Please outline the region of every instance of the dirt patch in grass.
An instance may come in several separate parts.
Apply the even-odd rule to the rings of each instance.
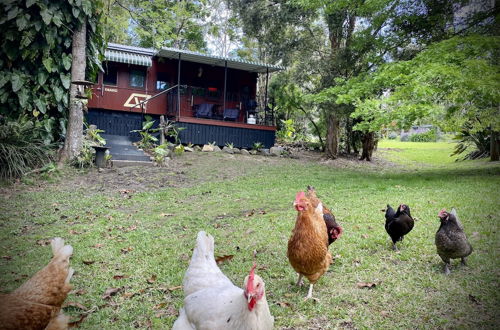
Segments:
[[[24,191],[41,191],[52,185],[56,185],[59,191],[84,191],[88,194],[102,193],[107,194],[123,194],[126,198],[128,194],[151,191],[168,188],[178,188],[189,187],[215,180],[219,181],[230,180],[246,175],[258,166],[273,165],[290,162],[305,163],[315,163],[338,168],[354,168],[362,170],[379,170],[396,166],[395,164],[375,156],[371,162],[361,161],[355,156],[345,155],[333,160],[324,158],[324,154],[319,152],[295,150],[292,157],[281,157],[257,155],[251,156],[235,154],[194,152],[185,154],[169,161],[167,165],[162,167],[144,166],[114,167],[99,170],[95,168],[83,170],[79,170],[71,168],[63,168],[58,176],[49,181],[34,178],[28,183],[19,181],[14,184],[0,188],[0,196],[8,197]]]

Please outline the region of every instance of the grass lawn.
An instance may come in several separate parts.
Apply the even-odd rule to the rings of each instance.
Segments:
[[[30,183],[4,187],[0,193],[0,289],[9,293],[47,263],[50,257],[50,247],[43,245],[50,237],[61,236],[75,248],[71,263],[76,272],[72,281],[74,288],[66,302],[81,303],[87,311],[72,306],[65,309],[75,319],[82,314],[89,315],[81,324],[81,329],[171,328],[183,303],[182,279],[190,259],[197,231],[204,230],[215,236],[215,255],[234,255],[233,259],[220,265],[221,269],[234,283],[241,285],[252,264],[256,251],[257,272],[266,282],[267,297],[277,329],[394,328],[497,328],[500,321],[498,310],[499,303],[500,247],[499,239],[500,165],[484,162],[455,163],[447,157],[453,147],[449,144],[407,143],[382,141],[375,156],[378,163],[368,164],[350,160],[353,166],[337,166],[340,161],[323,162],[313,158],[294,159],[221,154],[193,153],[177,158],[166,168],[136,168],[110,169],[103,172],[66,169],[48,181],[34,180]],[[296,276],[286,257],[287,242],[296,218],[292,203],[296,192],[305,189],[308,184],[315,186],[319,196],[333,211],[344,230],[344,235],[329,247],[335,260],[330,269],[315,285],[314,294],[318,301],[303,301],[309,287],[295,288]],[[453,261],[451,276],[445,276],[434,245],[434,235],[439,225],[437,214],[443,208],[455,207],[474,250],[466,268]],[[414,230],[404,239],[397,254],[391,250],[389,238],[384,229],[384,215],[381,211],[388,204],[408,203],[417,219]],[[121,288],[111,299],[102,299],[107,288]],[[359,281],[377,283],[373,289],[358,288]]]

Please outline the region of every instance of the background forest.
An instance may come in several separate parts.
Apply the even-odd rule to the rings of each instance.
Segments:
[[[96,1],[82,0],[60,1],[36,0],[20,1],[8,0],[0,6],[0,27],[4,33],[0,46],[0,115],[7,121],[15,120],[18,126],[28,125],[31,136],[41,147],[51,144],[60,145],[64,141],[68,124],[70,79],[72,38],[81,26],[86,26],[86,79],[92,80],[100,66],[106,41],[151,48],[171,47],[229,57],[282,65],[288,69],[272,75],[268,105],[260,96],[260,104],[273,109],[277,114],[278,136],[282,142],[313,142],[323,150],[327,158],[336,158],[341,154],[357,154],[368,161],[382,132],[385,136],[416,124],[432,124],[441,131],[454,133],[459,141],[456,152],[464,153],[465,157],[490,156],[492,160],[499,160],[499,52],[498,3],[493,0],[335,0],[104,0]]]

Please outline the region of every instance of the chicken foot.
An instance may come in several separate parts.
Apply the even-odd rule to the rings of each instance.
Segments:
[[[309,290],[307,295],[304,300],[307,300],[312,298],[313,286],[313,284],[310,284]]]
[[[467,258],[463,257],[461,259],[461,263],[463,266],[467,266],[466,259]]]

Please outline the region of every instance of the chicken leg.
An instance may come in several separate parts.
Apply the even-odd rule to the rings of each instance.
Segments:
[[[311,298],[312,298],[313,286],[313,284],[310,284],[309,290],[307,295],[305,299],[303,300],[307,300]]]
[[[299,274],[298,280],[296,284],[298,286],[302,286],[303,284],[303,280],[302,282],[303,275],[301,274]]]

